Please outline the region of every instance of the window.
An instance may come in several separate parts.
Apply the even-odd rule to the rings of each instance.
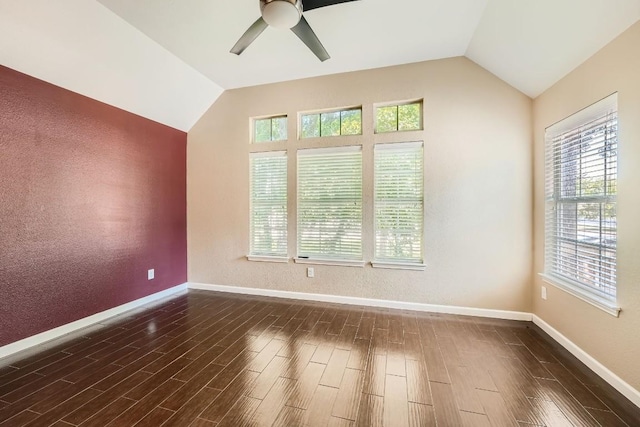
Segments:
[[[546,192],[545,257],[545,276],[553,282],[590,300],[616,302],[616,262],[617,228],[616,210],[618,126],[617,117],[617,95],[615,94],[546,129]]]
[[[362,157],[361,146],[355,147],[308,149],[298,151],[298,258],[352,260],[362,260]]]
[[[287,161],[286,152],[267,152],[265,153],[252,153],[250,161],[250,192],[251,196],[250,203],[251,218],[250,223],[250,255],[267,256],[274,256],[287,257]]]
[[[253,141],[256,143],[287,140],[288,137],[287,132],[287,116],[277,116],[279,117],[274,117],[258,119],[254,119],[253,123],[254,133]]]
[[[376,133],[382,133],[399,131],[422,130],[422,101],[417,102],[387,106],[380,106],[376,108]]]
[[[348,135],[362,135],[362,109],[356,108],[330,112],[307,114],[301,115],[301,138],[306,138]]]
[[[423,179],[423,142],[408,143],[378,144],[375,147],[374,174],[375,246],[375,261],[422,264],[424,190]]]

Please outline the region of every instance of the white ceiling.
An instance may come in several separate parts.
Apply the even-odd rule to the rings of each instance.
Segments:
[[[467,51],[466,56],[521,91],[534,98],[543,92],[611,41],[640,18],[640,0],[490,0]]]
[[[260,15],[259,0],[99,0],[99,1],[215,82],[227,89],[306,77],[464,55],[485,7],[487,0],[362,0],[309,11],[304,15],[332,58],[322,64],[291,31],[269,28],[239,57],[228,52],[241,35]]]
[[[200,73],[94,0],[0,0],[0,64],[81,94],[187,132],[224,90]]]
[[[0,63],[66,88],[183,130],[188,130],[224,89],[464,55],[531,97],[535,97],[552,85],[640,18],[640,0],[363,0],[310,11],[305,16],[333,58],[321,63],[292,32],[268,28],[239,58],[228,51],[259,14],[258,0],[5,0],[0,0]]]

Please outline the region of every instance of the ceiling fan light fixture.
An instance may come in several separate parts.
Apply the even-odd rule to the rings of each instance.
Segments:
[[[281,29],[289,29],[317,56],[320,61],[327,61],[330,57],[328,53],[303,15],[306,11],[358,0],[304,0],[305,4],[303,8],[303,0],[259,0],[261,16],[249,27],[232,48],[229,52],[239,55],[261,35],[264,30],[270,26]]]
[[[301,8],[298,7],[298,0],[293,3],[287,0],[274,0],[265,4],[262,9],[262,16],[268,25],[279,29],[290,29],[297,25],[302,16]]]

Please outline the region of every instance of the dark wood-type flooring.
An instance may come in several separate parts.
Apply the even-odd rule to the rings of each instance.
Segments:
[[[94,326],[71,338],[41,347],[38,352],[0,361],[0,426],[302,426],[607,426],[640,426],[640,411],[531,323],[295,301],[193,291],[184,295]]]

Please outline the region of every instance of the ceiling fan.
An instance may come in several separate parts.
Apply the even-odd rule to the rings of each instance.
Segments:
[[[260,8],[262,16],[247,30],[229,52],[239,55],[269,26],[281,29],[291,29],[322,62],[330,58],[328,53],[302,14],[314,9],[357,0],[304,0],[304,6],[302,0],[260,0]]]

